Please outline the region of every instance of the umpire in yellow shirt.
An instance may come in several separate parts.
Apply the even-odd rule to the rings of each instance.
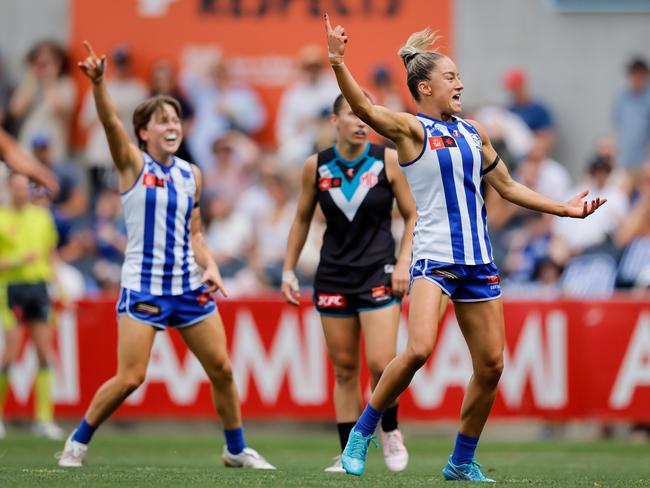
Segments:
[[[53,279],[53,264],[56,255],[57,231],[49,209],[31,203],[29,181],[26,176],[13,172],[8,179],[10,204],[0,209],[0,294],[4,284],[6,304],[13,313],[16,323],[26,325],[37,352],[39,365],[34,394],[35,421],[33,428],[34,434],[54,439],[63,438],[63,432],[53,421],[52,382],[51,365],[54,358],[53,343],[53,329],[50,323],[50,301],[48,293],[48,283]],[[20,344],[20,330],[13,326],[11,315],[4,311],[0,316],[4,317],[5,346],[0,373],[0,423],[8,386],[8,373],[11,363],[16,360]],[[0,425],[0,434],[5,429]],[[0,296],[0,308],[3,300]]]

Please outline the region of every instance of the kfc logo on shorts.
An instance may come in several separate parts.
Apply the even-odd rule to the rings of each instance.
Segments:
[[[496,285],[500,283],[500,276],[498,275],[494,275],[492,276],[488,276],[487,279],[487,284],[492,285]]]
[[[206,293],[208,292],[200,294],[197,298],[197,300],[200,305],[204,306],[213,300],[209,293]]]
[[[360,181],[363,186],[367,188],[371,188],[377,185],[378,181],[378,176],[374,173],[369,171],[369,172],[364,173],[361,177]]]
[[[346,306],[346,302],[345,297],[341,294],[317,294],[317,306],[320,308],[342,308]]]

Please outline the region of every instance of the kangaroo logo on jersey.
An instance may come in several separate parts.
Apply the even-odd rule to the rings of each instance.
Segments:
[[[344,308],[347,304],[345,297],[341,294],[322,294],[318,293],[317,296],[317,306],[321,308]]]
[[[343,172],[336,162],[330,163],[318,167],[319,177],[319,188],[323,190],[327,189],[332,199],[336,205],[343,213],[350,222],[353,220],[360,206],[370,189],[378,184],[379,180],[379,176],[384,167],[384,162],[370,157],[360,166],[352,179],[348,181],[345,177]],[[331,186],[327,188],[323,188],[320,183],[324,180],[338,181],[338,186]],[[329,183],[322,182],[325,186]]]

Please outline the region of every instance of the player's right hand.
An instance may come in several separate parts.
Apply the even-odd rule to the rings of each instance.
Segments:
[[[95,53],[91,45],[88,41],[84,41],[84,45],[89,55],[81,62],[76,63],[86,76],[95,84],[100,83],[104,75],[106,67],[106,56],[102,55],[100,59]]]
[[[290,304],[295,305],[299,305],[300,292],[299,283],[297,278],[295,274],[292,270],[285,270],[282,274],[282,279],[281,290],[286,301]]]
[[[344,29],[341,25],[337,25],[333,29],[331,25],[328,14],[324,14],[327,37],[328,49],[328,55],[331,62],[334,57],[343,58],[345,50],[345,45],[348,39]]]

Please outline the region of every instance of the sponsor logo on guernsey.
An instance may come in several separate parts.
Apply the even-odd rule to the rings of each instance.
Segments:
[[[384,267],[384,273],[386,274],[390,274],[394,272],[394,265],[392,264],[385,264]]]
[[[148,315],[156,316],[160,315],[160,307],[152,304],[143,302],[140,302],[135,304],[134,308],[135,312]]]
[[[372,188],[377,185],[378,181],[378,176],[374,172],[368,171],[363,174],[360,179],[360,183],[367,188]]]
[[[148,173],[143,176],[143,185],[149,188],[162,187],[164,187],[164,179],[160,178],[158,178],[155,174],[151,173]]]
[[[463,137],[461,133],[457,130],[456,129],[452,131],[452,135],[456,138],[461,138]]]
[[[326,191],[332,188],[337,188],[341,187],[342,183],[341,178],[324,177],[319,179],[319,189],[322,191]]]
[[[433,136],[428,138],[429,143],[431,150],[437,150],[445,148],[453,147],[457,147],[457,143],[456,143],[455,139],[449,136]]]
[[[348,168],[346,171],[346,175],[348,178],[352,178],[354,177],[356,172],[354,168]]]
[[[321,308],[341,308],[345,307],[347,303],[345,297],[341,294],[317,294],[317,306]]]

